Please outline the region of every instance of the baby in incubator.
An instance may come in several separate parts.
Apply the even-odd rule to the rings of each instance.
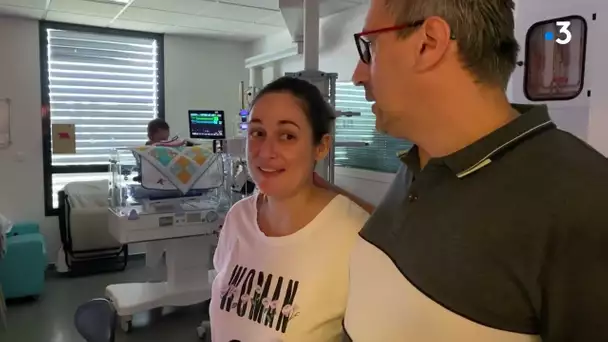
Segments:
[[[150,145],[161,142],[168,141],[170,134],[170,127],[163,119],[157,118],[149,122],[147,128],[147,132],[148,140],[145,145]]]

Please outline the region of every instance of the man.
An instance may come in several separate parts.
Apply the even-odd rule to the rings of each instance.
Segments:
[[[362,233],[351,260],[351,286],[344,323],[345,341],[366,342],[479,342],[568,341],[577,342],[608,341],[608,217],[605,213],[608,196],[608,162],[603,156],[575,137],[556,128],[544,106],[510,106],[504,90],[515,65],[518,45],[514,37],[513,0],[372,0],[363,33],[355,35],[361,59],[353,76],[354,82],[364,86],[377,120],[377,130],[414,142],[416,147],[401,156],[403,165],[382,203],[377,207]]]

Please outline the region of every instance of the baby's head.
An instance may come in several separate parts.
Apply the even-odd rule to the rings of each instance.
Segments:
[[[157,118],[149,122],[147,128],[147,132],[149,143],[157,143],[163,141],[169,140],[170,131],[170,127],[163,119]]]

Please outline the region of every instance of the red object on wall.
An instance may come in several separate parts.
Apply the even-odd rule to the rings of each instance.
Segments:
[[[58,135],[60,139],[70,139],[70,136],[68,132],[59,132]]]

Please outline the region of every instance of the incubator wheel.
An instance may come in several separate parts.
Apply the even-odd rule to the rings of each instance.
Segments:
[[[203,342],[211,342],[211,333],[210,322],[206,321],[203,321],[200,326],[197,327],[197,332],[199,339],[203,340]]]
[[[128,333],[131,331],[132,327],[132,322],[131,317],[121,317],[120,322],[121,329],[126,333]]]
[[[199,339],[204,340],[206,336],[206,331],[204,327],[203,326],[199,326],[198,328],[197,326],[197,334],[199,338]]]

